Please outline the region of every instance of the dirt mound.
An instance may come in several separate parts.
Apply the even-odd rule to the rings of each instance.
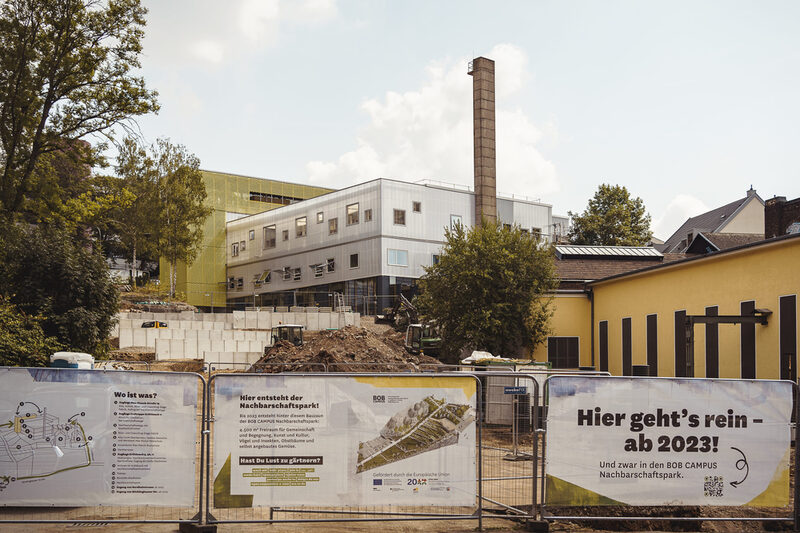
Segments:
[[[264,356],[253,366],[252,371],[277,371],[318,372],[323,370],[321,364],[327,366],[329,372],[399,372],[414,369],[420,365],[435,365],[441,363],[436,359],[428,356],[410,354],[404,349],[403,334],[392,331],[380,333],[360,327],[348,326],[342,329],[333,331],[322,331],[316,334],[306,334],[304,345],[299,347],[283,341],[268,349]]]
[[[191,311],[196,312],[197,308],[182,301],[175,299],[166,299],[159,295],[146,291],[120,292],[120,311],[127,312],[152,312],[169,313],[185,311]]]

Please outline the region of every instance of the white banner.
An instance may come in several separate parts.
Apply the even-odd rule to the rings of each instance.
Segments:
[[[373,377],[264,375],[218,376],[215,380],[214,475],[214,507],[236,507],[303,505],[419,505],[474,506],[476,502],[476,380],[471,377]]]
[[[546,441],[547,505],[727,505],[782,506],[789,504],[790,417],[792,409],[793,389],[792,382],[697,379],[589,377],[554,377],[549,380],[548,390],[549,400]]]
[[[153,374],[136,372],[59,369],[2,368],[0,372],[0,506],[21,506],[150,505],[190,507],[194,505],[198,378],[188,374]]]

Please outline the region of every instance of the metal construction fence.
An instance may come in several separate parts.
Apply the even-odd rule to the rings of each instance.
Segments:
[[[191,523],[195,524],[376,521],[473,520],[480,529],[487,518],[509,518],[523,521],[600,520],[794,521],[798,525],[797,482],[784,512],[776,511],[769,516],[715,511],[713,516],[674,517],[666,505],[659,516],[637,514],[635,505],[620,511],[619,502],[605,501],[614,510],[606,514],[591,507],[591,485],[576,498],[592,510],[586,517],[569,511],[576,503],[559,504],[552,498],[559,476],[572,484],[558,453],[545,449],[551,437],[564,438],[562,403],[573,400],[563,384],[587,388],[616,387],[623,392],[642,384],[682,387],[769,386],[768,381],[649,378],[612,378],[600,372],[481,370],[471,366],[420,367],[398,373],[391,365],[368,364],[337,369],[319,363],[314,371],[297,372],[297,364],[270,364],[220,368],[208,363],[203,373],[25,368],[0,368],[0,523]],[[790,471],[786,454],[786,491],[798,474],[798,446],[793,447],[794,466]],[[726,425],[732,413],[706,417],[706,424]],[[797,415],[798,387],[792,382],[789,407]],[[763,429],[789,433],[789,419]],[[559,452],[588,437],[567,435],[571,445],[558,447]],[[597,415],[601,421],[602,394],[597,394]],[[758,466],[754,455],[748,456],[754,473]],[[745,393],[747,403],[761,396]],[[796,441],[797,427],[793,424],[790,438]],[[607,432],[623,430],[609,423]],[[630,406],[644,414],[646,406]]]

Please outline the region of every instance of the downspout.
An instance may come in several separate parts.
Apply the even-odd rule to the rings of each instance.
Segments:
[[[593,292],[591,288],[587,288],[586,290],[588,297],[590,301],[590,328],[591,362],[591,366],[596,368],[595,365],[595,335],[594,324],[595,320],[594,311],[594,305]]]

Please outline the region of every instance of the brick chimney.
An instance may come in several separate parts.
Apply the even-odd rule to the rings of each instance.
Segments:
[[[495,76],[494,61],[483,57],[477,57],[469,65],[468,74],[473,76],[473,120],[474,142],[474,180],[475,202],[475,225],[479,224],[483,218],[492,223],[497,220],[496,193],[495,119]]]

